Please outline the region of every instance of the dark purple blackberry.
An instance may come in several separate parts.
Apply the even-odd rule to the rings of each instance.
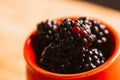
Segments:
[[[62,46],[58,44],[52,43],[50,44],[45,48],[40,57],[39,64],[40,66],[47,70],[58,73],[71,73],[70,71],[71,65],[70,67],[71,64],[69,60],[69,55],[66,50],[64,50]]]
[[[47,20],[44,22],[42,22],[37,25],[37,29],[36,36],[32,38],[32,39],[31,43],[34,49],[34,52],[36,53],[37,59],[37,63],[38,61],[43,49],[48,45],[54,40],[54,35],[56,27],[57,29],[57,25],[56,21],[51,20]]]
[[[95,68],[99,66],[105,62],[105,58],[102,52],[99,50],[95,48],[91,49],[86,49],[84,54],[86,55],[82,58],[82,61],[81,59],[82,64],[79,65],[82,65],[80,69],[81,72],[82,70],[82,72],[90,70]]]
[[[90,47],[97,48],[98,48],[102,50],[104,46],[105,48],[106,44],[108,44],[109,43],[108,38],[110,36],[109,31],[106,27],[106,26],[101,23],[98,21],[89,19],[88,17],[81,17],[76,21],[80,20],[78,21],[82,23],[79,25],[84,26],[85,26],[85,25],[91,29],[88,31],[92,31],[88,33],[91,33],[94,37],[94,41],[92,42],[92,46]]]
[[[48,42],[53,41],[54,40],[54,36],[53,35],[55,31],[53,31],[57,28],[57,24],[56,21],[50,20],[46,20],[45,22],[41,22],[41,23],[37,25],[37,34],[39,38]]]
[[[109,31],[106,27],[106,26],[102,24],[99,22],[91,20],[92,26],[91,27],[91,31],[92,33],[95,37],[96,38],[94,42],[93,41],[93,46],[96,47],[100,48],[104,46],[108,41]]]
[[[78,73],[87,71],[95,68],[99,66],[105,62],[105,57],[104,57],[102,52],[99,50],[94,48],[92,49],[86,49],[84,53],[84,54],[77,53],[80,55],[72,56],[71,55],[72,59],[71,62],[72,66],[71,66],[73,69],[73,73]]]
[[[56,31],[55,38],[56,43],[61,43],[63,45],[69,45],[69,47],[72,43],[73,44],[78,47],[86,47],[90,46],[93,41],[94,41],[94,37],[91,33],[90,28],[89,26],[83,25],[81,27],[80,23],[81,24],[78,20],[64,19],[62,23],[61,21],[60,27],[59,25]]]

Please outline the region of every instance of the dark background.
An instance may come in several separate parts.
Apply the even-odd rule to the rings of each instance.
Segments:
[[[83,0],[81,1],[86,1],[91,3],[95,3],[96,4],[105,6],[113,9],[120,10],[120,0]]]

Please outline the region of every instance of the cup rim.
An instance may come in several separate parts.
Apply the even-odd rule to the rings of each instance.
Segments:
[[[61,78],[61,77],[67,79],[65,78],[69,79],[74,78],[80,78],[78,77],[82,78],[88,76],[90,76],[94,74],[98,73],[102,71],[111,65],[116,59],[119,55],[120,53],[120,48],[119,50],[120,44],[120,39],[119,35],[115,29],[113,29],[113,27],[98,19],[93,18],[89,17],[91,19],[99,21],[103,24],[107,26],[107,29],[108,27],[110,31],[111,31],[115,38],[115,49],[111,56],[104,62],[106,63],[104,63],[98,67],[96,67],[96,68],[89,71],[84,72],[80,73],[70,74],[63,74],[51,72],[44,69],[40,67],[36,64],[33,62],[34,60],[35,62],[35,56],[32,48],[29,44],[30,42],[30,38],[32,34],[34,34],[35,31],[32,32],[32,33],[27,39],[24,45],[24,57],[27,63],[32,69],[36,71],[41,75],[48,76],[48,77]],[[80,17],[70,17],[68,18],[72,18],[75,19]],[[58,18],[57,20],[60,20],[64,18],[63,16],[62,18]],[[32,58],[34,59],[33,61],[31,61],[31,56],[32,54]],[[29,49],[29,50],[26,49],[30,48]],[[31,54],[30,53],[28,52],[31,52]]]

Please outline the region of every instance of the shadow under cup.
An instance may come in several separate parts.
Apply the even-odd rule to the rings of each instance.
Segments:
[[[114,39],[114,45],[110,45],[114,47],[112,52],[108,59],[105,62],[105,63],[98,67],[92,70],[81,73],[71,74],[61,74],[50,72],[46,70],[45,70],[37,65],[36,60],[36,56],[34,52],[33,48],[31,44],[31,37],[35,35],[36,31],[33,31],[29,37],[27,39],[24,46],[24,56],[27,64],[26,65],[26,74],[27,80],[120,80],[120,54],[119,50],[120,44],[120,40],[119,35],[112,27],[105,23],[101,21],[102,25],[103,24],[107,26],[105,27],[109,29],[111,34]],[[59,22],[62,19],[58,19]],[[107,45],[106,48],[108,47]],[[75,17],[74,19],[76,19]],[[95,20],[97,20],[96,18]]]

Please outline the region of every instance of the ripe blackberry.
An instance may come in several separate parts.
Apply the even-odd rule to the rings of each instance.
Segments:
[[[53,41],[54,40],[54,36],[53,35],[55,31],[53,31],[57,28],[57,24],[56,21],[50,20],[46,20],[45,22],[41,22],[41,23],[37,25],[37,34],[39,38],[46,41],[47,42]]]
[[[87,71],[95,68],[99,66],[105,62],[105,58],[102,52],[99,50],[95,48],[91,49],[86,49],[84,55],[85,53],[85,57],[81,60],[84,62],[80,65],[83,65],[81,67],[81,71]]]
[[[40,57],[39,64],[40,66],[47,70],[58,73],[70,73],[70,71],[71,65],[70,67],[71,63],[69,62],[68,53],[67,54],[66,50],[62,49],[64,48],[58,44],[52,43],[50,44],[45,48]]]
[[[106,27],[105,25],[101,24],[100,23],[100,22],[95,21],[91,20],[92,25],[91,28],[92,35],[93,33],[96,38],[94,42],[93,41],[93,46],[96,47],[100,48],[99,49],[105,45],[108,41],[109,31]]]
[[[94,40],[94,36],[91,34],[90,27],[89,26],[83,25],[81,27],[79,20],[64,19],[62,23],[61,21],[60,27],[59,25],[58,28],[56,30],[55,39],[56,43],[61,43],[63,45],[69,45],[73,44],[78,47],[89,47]]]
[[[108,38],[110,36],[109,31],[106,27],[106,26],[99,22],[95,20],[92,20],[87,17],[80,17],[79,20],[81,23],[81,25],[86,25],[91,29],[88,31],[91,31],[91,33],[94,37],[94,41],[92,42],[92,46],[90,47],[97,48],[98,48],[102,50],[104,46],[105,48],[106,44],[108,44],[109,43]]]

